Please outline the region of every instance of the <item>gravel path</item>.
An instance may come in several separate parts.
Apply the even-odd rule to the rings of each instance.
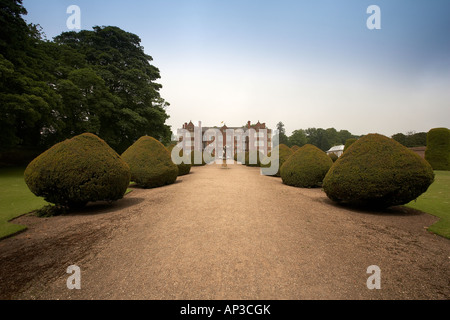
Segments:
[[[94,204],[78,214],[42,219],[30,215],[19,218],[16,222],[28,225],[29,230],[12,238],[0,241],[0,299],[281,299],[450,299],[450,241],[427,232],[425,228],[436,222],[436,217],[399,206],[383,212],[364,212],[342,208],[331,203],[321,189],[299,189],[282,185],[281,179],[261,176],[258,169],[234,165],[226,169],[216,166],[193,168],[192,174],[182,177],[173,185],[151,190],[134,189],[126,198],[113,204]],[[81,268],[81,290],[68,290],[66,268],[73,263]],[[381,270],[381,290],[369,290],[366,285],[367,267],[377,265]]]

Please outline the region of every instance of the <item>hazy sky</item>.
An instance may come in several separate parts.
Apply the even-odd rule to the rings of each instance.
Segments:
[[[67,6],[74,4],[81,8],[82,29],[90,29],[96,25],[102,26],[113,25],[140,36],[146,53],[154,58],[153,64],[161,70],[162,97],[172,104],[167,110],[171,117],[168,122],[174,131],[185,122],[201,120],[205,126],[219,126],[223,120],[229,126],[243,126],[248,120],[265,122],[273,129],[280,120],[284,123],[288,134],[297,129],[312,127],[346,129],[355,134],[380,133],[387,135],[410,131],[426,131],[435,127],[450,127],[450,0],[310,0],[306,1],[296,0],[89,0],[23,0],[29,14],[24,18],[29,22],[40,24],[49,39],[66,30]],[[378,5],[381,10],[381,30],[369,30],[365,24],[370,15],[366,12],[369,5]]]

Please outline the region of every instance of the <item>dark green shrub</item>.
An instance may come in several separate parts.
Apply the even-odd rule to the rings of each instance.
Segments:
[[[278,149],[278,154],[279,168],[277,174],[274,176],[280,177],[280,170],[282,166],[294,153],[291,148],[283,144],[278,145],[280,146],[274,147]],[[273,152],[270,152],[263,162],[267,164],[261,164],[262,169],[263,168],[267,168],[271,166],[271,163],[269,159],[272,156]]]
[[[285,162],[281,168],[281,177],[284,184],[297,187],[307,188],[311,188],[319,186],[333,163],[329,156],[321,150],[313,145],[307,144],[301,148],[296,152]]]
[[[434,178],[434,174],[430,165],[417,154],[390,138],[377,134],[371,134],[361,138],[338,159],[324,179],[323,188],[329,198],[336,202],[355,206],[386,207],[405,204],[415,199],[428,189]]]
[[[34,148],[29,148],[23,147],[21,148],[17,148],[2,152],[0,152],[0,167],[6,167],[15,166],[13,167],[22,166],[27,166],[30,162],[41,154],[46,149]]]
[[[339,157],[334,153],[332,153],[328,154],[328,155],[333,162],[333,163],[337,161]]]
[[[43,218],[57,216],[62,215],[67,213],[67,211],[65,207],[63,207],[55,205],[49,205],[45,206],[40,209],[36,210],[34,214],[39,217]]]
[[[32,192],[36,195],[44,198],[47,202],[66,207],[82,207],[89,202],[100,201],[113,201],[123,198],[130,181],[130,168],[119,156],[119,155],[102,140],[93,134],[83,134],[57,144],[42,154],[30,163],[26,169],[24,175],[25,181]]]
[[[427,148],[425,154],[425,158],[431,165],[434,170],[441,170],[450,171],[450,130],[446,128],[437,128],[429,131],[427,138]]]
[[[178,169],[178,176],[181,176],[189,174],[191,170],[192,165],[188,163],[182,162],[181,164],[177,165]],[[178,152],[178,156],[179,154],[180,158],[183,158],[183,149],[180,148],[173,144],[168,147],[167,148],[170,154],[171,153],[172,155],[173,150],[179,151]],[[189,156],[188,159],[190,162]]]
[[[352,138],[351,138],[347,140],[345,144],[344,151],[345,152],[351,145],[355,143],[358,139]]]
[[[131,180],[135,182],[139,186],[145,188],[155,188],[171,184],[176,181],[178,174],[178,167],[172,162],[171,155],[167,149],[158,141],[151,137],[143,136],[122,154],[122,158],[127,162],[130,167],[131,173]]]

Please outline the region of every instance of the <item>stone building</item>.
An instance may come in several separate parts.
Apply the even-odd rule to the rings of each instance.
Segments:
[[[183,147],[187,150],[192,150],[203,151],[218,139],[218,147],[222,148],[226,148],[233,151],[233,156],[239,149],[247,152],[251,150],[258,150],[266,155],[272,150],[272,130],[267,127],[265,123],[260,123],[259,120],[256,124],[252,124],[249,120],[246,125],[239,127],[229,127],[224,124],[222,127],[202,127],[201,121],[196,127],[191,120],[188,124],[187,121],[182,127],[183,130],[179,130],[179,142],[184,142]],[[184,138],[183,131],[190,133],[190,139]]]

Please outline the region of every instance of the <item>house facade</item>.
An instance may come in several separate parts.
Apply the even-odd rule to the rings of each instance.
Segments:
[[[178,131],[178,140],[183,146],[184,150],[199,151],[203,152],[214,145],[218,149],[227,149],[233,157],[239,150],[246,152],[256,150],[266,155],[272,151],[272,130],[268,128],[265,123],[260,123],[259,120],[256,124],[252,124],[249,120],[246,125],[239,127],[229,127],[225,125],[221,127],[203,127],[200,121],[196,127],[191,121],[182,125],[182,129]]]

